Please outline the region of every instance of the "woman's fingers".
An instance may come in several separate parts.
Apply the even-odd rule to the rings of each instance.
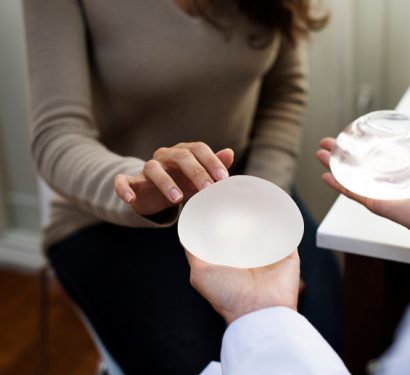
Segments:
[[[118,196],[126,203],[133,203],[136,199],[136,186],[140,184],[150,182],[171,202],[177,204],[183,199],[183,193],[174,181],[162,167],[158,161],[154,160],[146,162],[143,169],[143,174],[138,176],[131,176],[123,174],[118,174],[115,178],[115,190]]]
[[[194,156],[200,164],[212,178],[212,182],[221,180],[229,176],[228,171],[224,164],[211,149],[209,146],[202,142],[193,142],[195,143],[181,144],[177,145],[176,148],[188,149]]]
[[[230,149],[222,150],[219,154],[223,160],[222,162],[215,153],[205,144],[201,142],[195,142],[193,143],[182,143],[170,148],[160,148],[154,154],[153,159],[159,162],[164,170],[173,170],[181,173],[194,185],[197,190],[201,190],[210,185],[215,181],[220,180],[229,176],[228,170],[224,163],[228,165],[232,164],[233,158],[233,153]]]
[[[169,201],[176,204],[180,202],[183,197],[183,193],[168,173],[166,172],[158,161],[152,159],[145,163],[143,171],[144,174],[158,189]]]
[[[151,160],[144,166],[144,171],[136,176],[131,176],[123,174],[116,175],[114,180],[115,192],[120,199],[131,206],[136,212],[142,215],[150,215],[161,211],[166,208],[178,203],[183,199],[183,194],[173,180],[162,168],[156,161]]]
[[[114,181],[115,191],[116,193],[124,202],[129,204],[135,201],[136,197],[135,193],[133,190],[130,186],[134,181],[132,181],[136,178],[134,176],[130,176],[123,174],[118,174],[117,176],[116,174]]]
[[[234,153],[232,149],[228,148],[224,149],[219,151],[215,154],[219,160],[223,163],[226,169],[228,169],[232,166],[234,159]]]
[[[183,174],[195,187],[198,191],[205,188],[213,183],[213,179],[205,168],[198,160],[190,150],[182,148],[181,149],[173,149],[170,153],[171,165],[175,166],[179,172]]]
[[[207,145],[201,142],[182,143],[170,148],[160,148],[154,153],[153,158],[145,163],[143,170],[138,176],[132,176],[121,174],[117,175],[114,182],[117,195],[126,203],[134,205],[148,204],[146,199],[153,200],[158,204],[160,196],[156,195],[155,190],[165,198],[163,205],[168,201],[173,204],[178,204],[185,198],[190,196],[194,190],[201,190],[211,184],[228,176],[228,169],[233,161],[233,152],[230,148],[222,150],[215,154]],[[185,179],[189,180],[178,186]]]

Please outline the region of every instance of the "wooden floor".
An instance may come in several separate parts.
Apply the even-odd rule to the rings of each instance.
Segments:
[[[40,374],[38,322],[39,316],[39,296],[40,274],[29,274],[10,269],[0,268],[0,375],[23,375]],[[98,361],[98,354],[86,331],[76,315],[70,302],[56,282],[51,280],[47,289],[48,302],[47,313],[48,332],[46,336],[46,347],[47,359],[44,373],[54,375],[82,375],[95,374],[96,365]]]

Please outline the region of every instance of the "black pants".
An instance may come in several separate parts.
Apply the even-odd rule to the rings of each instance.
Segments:
[[[49,259],[65,289],[84,312],[108,350],[126,374],[197,374],[212,360],[219,360],[221,340],[225,327],[224,322],[210,306],[189,284],[189,268],[183,251],[180,246],[175,227],[164,229],[132,229],[109,224],[101,224],[84,229],[71,237],[52,247],[49,252]]]
[[[342,286],[340,269],[333,252],[326,249],[320,249],[316,247],[316,237],[317,227],[313,219],[300,200],[295,194],[293,197],[301,211],[304,221],[305,228],[303,237],[299,247],[299,252],[301,263],[301,277],[305,283],[306,287],[299,300],[299,312],[306,317],[336,351],[340,354],[341,346],[341,330]]]
[[[179,244],[175,226],[167,229],[133,229],[107,224],[100,224],[81,231],[51,248],[49,252],[49,257],[59,279],[68,293],[81,308],[110,352],[126,374],[168,374],[172,375],[197,374],[212,360],[219,360],[221,339],[225,326],[223,321],[189,284],[189,269],[184,253]],[[297,201],[305,221],[305,234],[299,249],[301,260],[301,272],[306,288],[300,300],[299,309],[337,351],[340,346],[341,284],[339,271],[333,254],[327,250],[317,249],[315,245],[316,226],[301,203]]]

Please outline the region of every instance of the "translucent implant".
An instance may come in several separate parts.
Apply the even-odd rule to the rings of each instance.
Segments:
[[[330,168],[337,181],[352,192],[374,199],[405,199],[410,198],[410,120],[408,116],[395,111],[376,111],[360,117],[347,127],[336,139],[336,144],[330,159]]]
[[[210,263],[240,268],[251,268],[264,266],[280,261],[296,249],[302,237],[304,228],[303,219],[299,210],[295,203],[289,195],[277,186],[265,180],[255,177],[242,175],[226,178],[210,186],[194,195],[187,203],[181,213],[178,224],[178,232],[181,243],[186,249],[199,258]]]

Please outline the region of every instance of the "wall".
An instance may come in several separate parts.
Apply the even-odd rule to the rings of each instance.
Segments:
[[[386,44],[387,48],[386,59],[387,59],[386,66],[385,80],[386,90],[386,106],[389,108],[394,108],[402,94],[410,84],[410,2],[407,0],[390,0],[386,6],[387,18],[387,31]]]
[[[38,221],[36,189],[36,182],[33,165],[29,152],[28,143],[26,85],[26,65],[20,1],[12,0],[0,0],[0,49],[1,53],[0,64],[0,116],[1,178],[3,196],[2,200],[4,205],[2,209],[3,220],[10,227],[24,228],[28,230],[38,230],[39,226]]]
[[[318,148],[320,139],[325,136],[335,136],[353,117],[354,102],[353,98],[354,82],[353,47],[354,36],[353,1],[347,0],[343,1],[331,0],[327,1],[331,17],[328,26],[320,32],[312,34],[309,47],[310,65],[310,95],[304,130],[303,144],[296,184],[297,190],[301,195],[306,205],[316,220],[320,221],[336,197],[336,193],[328,188],[321,182],[320,177],[325,170],[316,160],[314,155]]]
[[[0,0],[0,146],[0,263],[30,270],[35,270],[43,266],[44,260],[40,250],[40,229],[37,198],[36,180],[33,163],[30,156],[28,143],[27,110],[27,83],[25,49],[21,7],[20,0]]]

